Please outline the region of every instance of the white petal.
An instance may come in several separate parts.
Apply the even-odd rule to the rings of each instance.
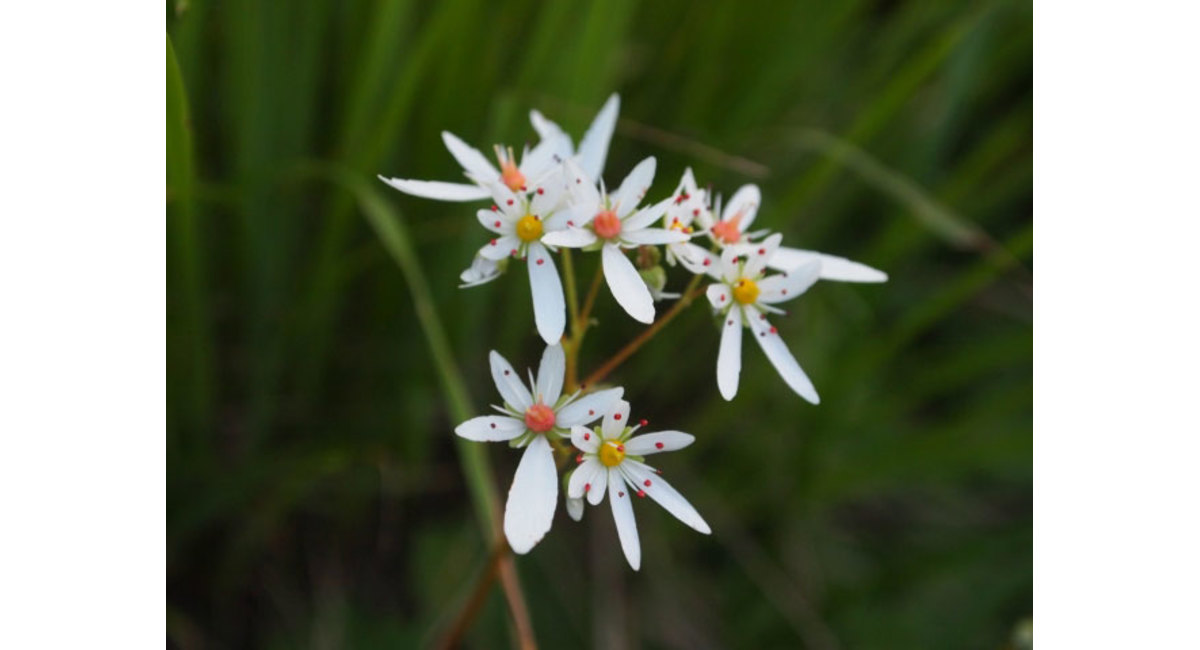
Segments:
[[[742,215],[738,225],[740,231],[744,232],[754,219],[761,201],[761,194],[757,185],[750,184],[740,187],[725,206],[721,218],[723,222],[733,218],[740,213]]]
[[[595,488],[599,480],[598,475],[606,473],[607,469],[600,461],[593,457],[588,457],[579,465],[572,475],[568,483],[567,494],[568,498],[583,498],[585,494],[590,496],[590,492]]]
[[[779,274],[769,276],[761,281],[757,285],[760,291],[758,301],[769,304],[778,303],[792,299],[804,293],[817,281],[823,261],[818,258],[797,269]]]
[[[615,387],[586,395],[562,407],[556,414],[556,425],[564,428],[591,423],[604,416],[623,395],[623,388]]]
[[[720,278],[729,283],[732,283],[741,278],[741,270],[738,258],[738,248],[730,246],[724,249],[721,255],[721,261]]]
[[[463,284],[459,285],[460,288],[466,288],[480,285],[491,281],[497,278],[500,274],[498,266],[495,262],[477,254],[474,258],[471,265],[461,273],[459,277]]]
[[[778,333],[772,332],[772,328],[767,320],[753,308],[746,308],[746,315],[750,325],[753,337],[759,344],[772,364],[788,386],[799,395],[813,404],[818,404],[820,400],[815,388]]]
[[[541,240],[544,244],[557,247],[580,248],[588,246],[596,242],[597,238],[592,231],[581,228],[575,228],[574,227],[561,230],[557,230],[550,232],[543,236]]]
[[[504,183],[494,182],[487,185],[490,190],[494,203],[510,220],[515,221],[525,216],[526,210],[525,202],[522,197],[513,192]]]
[[[634,245],[660,245],[674,243],[688,242],[689,236],[679,231],[667,230],[659,228],[644,228],[644,229],[621,233],[620,238],[622,242]]]
[[[570,154],[570,138],[561,132],[555,135],[544,136],[537,145],[522,156],[518,169],[526,179],[530,181],[541,178],[554,167],[560,165]]]
[[[494,211],[490,209],[481,209],[477,211],[477,218],[481,225],[491,232],[502,235],[515,233],[515,227],[511,219],[506,215],[498,211]]]
[[[518,237],[514,235],[504,235],[493,240],[479,250],[478,254],[486,259],[493,261],[497,261],[512,256],[514,251],[518,250],[521,243]]]
[[[877,283],[887,281],[887,274],[864,264],[843,258],[817,252],[784,247],[780,247],[768,262],[769,266],[786,271],[792,271],[813,260],[821,260],[820,278],[825,280],[851,282]]]
[[[746,260],[742,269],[743,278],[756,278],[766,267],[768,260],[776,253],[783,236],[778,232],[760,242],[738,247],[739,251],[743,254]]]
[[[689,242],[673,247],[681,264],[691,272],[697,274],[705,274],[717,279],[721,279],[721,261],[718,255],[695,244]]]
[[[632,212],[640,203],[653,181],[656,168],[656,159],[651,155],[638,163],[635,167],[626,177],[616,192],[611,196],[612,206],[618,217],[623,218]]]
[[[382,181],[404,193],[414,196],[436,200],[460,202],[479,200],[490,196],[490,191],[486,188],[477,185],[445,182],[439,181],[429,181],[379,177]]]
[[[563,177],[561,171],[563,166],[559,165],[558,171],[541,179],[533,185],[533,192],[530,207],[531,213],[540,217],[546,222],[553,214],[563,200],[565,187],[562,181]]]
[[[560,344],[547,346],[542,356],[537,376],[536,392],[542,403],[553,407],[560,397],[564,379],[565,367],[565,354]]]
[[[639,538],[631,504],[632,495],[629,491],[623,480],[615,470],[609,478],[608,492],[613,514],[622,548],[629,564],[635,571],[639,569],[641,559]]]
[[[728,286],[723,283],[715,283],[709,285],[706,290],[706,295],[714,309],[723,310],[731,305],[731,292]]]
[[[577,425],[571,427],[571,439],[573,446],[582,451],[588,453],[595,453],[599,446],[599,441],[598,437],[590,427]]]
[[[493,380],[504,401],[519,412],[525,412],[532,404],[532,399],[528,390],[521,381],[518,375],[506,359],[496,352],[492,350],[489,355],[490,367]]]
[[[521,554],[527,553],[541,540],[551,527],[558,497],[558,478],[551,447],[544,436],[538,434],[527,447],[517,468],[507,499],[504,518],[504,532],[514,552]]]
[[[625,232],[640,230],[650,225],[662,217],[666,210],[673,200],[670,196],[660,202],[640,210],[622,221],[622,231]]]
[[[741,311],[738,307],[729,311],[724,317],[717,364],[717,380],[720,393],[727,400],[731,400],[736,395],[741,367],[741,342],[743,325],[741,321]]]
[[[682,193],[686,193],[690,195],[696,194],[698,189],[694,177],[692,169],[688,166],[682,175],[680,183],[672,196],[677,196]]]
[[[620,103],[618,94],[614,93],[608,99],[602,107],[585,133],[579,145],[578,154],[580,165],[590,178],[597,179],[601,177],[610,143],[617,119]]]
[[[606,243],[602,250],[602,265],[606,281],[616,301],[636,320],[648,324],[653,322],[655,313],[653,299],[648,288],[634,266],[614,243]]]
[[[499,173],[483,154],[463,141],[453,134],[447,131],[442,131],[442,138],[448,150],[468,174],[478,181],[483,182],[491,182],[500,178]]]
[[[628,423],[630,408],[629,402],[622,400],[618,400],[605,414],[601,429],[603,435],[605,440],[614,440],[620,437]]]
[[[696,439],[690,434],[677,431],[663,431],[638,435],[633,437],[625,443],[627,453],[642,456],[681,449],[690,445]]]
[[[609,468],[605,467],[601,464],[602,471],[595,475],[592,484],[590,488],[585,488],[586,498],[589,504],[594,505],[598,505],[604,498],[609,481],[619,478]]]
[[[703,534],[710,534],[712,530],[692,505],[667,482],[644,465],[635,461],[621,464],[622,471],[627,473],[627,477],[629,481],[657,502],[666,510],[682,522]]]
[[[534,109],[530,111],[530,118],[531,124],[541,139],[548,140],[560,135],[566,135],[559,125],[546,117],[537,110]],[[570,147],[570,139],[567,137],[568,147]]]
[[[584,503],[583,499],[574,499],[567,497],[565,503],[568,514],[574,521],[581,521],[584,511]]]
[[[536,328],[546,343],[551,345],[556,344],[561,340],[565,326],[565,302],[560,278],[549,251],[539,242],[531,242],[528,249],[527,261],[531,286]]]
[[[569,160],[566,165],[567,172],[566,177],[567,186],[572,196],[577,203],[596,207],[600,206],[601,196],[594,182],[595,177],[583,171],[574,160]]]
[[[455,428],[455,433],[461,437],[475,441],[504,441],[513,439],[523,433],[527,428],[523,420],[505,416],[482,416],[468,420]]]
[[[569,207],[557,209],[552,216],[544,220],[544,227],[547,232],[551,232],[568,228],[582,228],[592,221],[597,211],[596,205],[578,204]]]

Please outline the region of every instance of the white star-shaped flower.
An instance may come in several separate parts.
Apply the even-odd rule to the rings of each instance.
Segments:
[[[641,554],[638,533],[632,506],[632,498],[649,496],[679,520],[701,533],[709,534],[712,530],[691,504],[660,476],[660,472],[644,463],[644,456],[685,448],[695,440],[692,435],[677,431],[664,431],[639,435],[633,435],[645,422],[633,427],[629,423],[630,403],[618,399],[605,414],[600,427],[574,426],[571,430],[571,442],[581,452],[577,458],[578,466],[569,478],[567,489],[568,508],[575,519],[582,517],[582,499],[598,506],[607,492],[623,552],[634,571],[640,568]]]
[[[561,395],[565,370],[565,356],[560,345],[551,345],[544,351],[537,374],[530,377],[530,385],[526,387],[510,364],[494,350],[489,354],[492,378],[505,404],[494,407],[503,414],[472,418],[456,427],[455,434],[472,441],[509,441],[512,446],[525,448],[509,491],[504,514],[504,532],[513,550],[521,555],[530,551],[550,529],[558,497],[557,470],[548,436],[566,438],[572,426],[588,424],[603,416],[622,396],[623,388],[613,388],[579,397],[579,393],[565,397]]]
[[[749,226],[754,222],[761,199],[761,193],[757,185],[747,184],[738,189],[720,211],[720,220],[715,219],[713,212],[701,211],[696,214],[697,222],[719,249],[734,247],[740,255],[755,250],[760,244],[754,241],[766,235],[768,231],[748,232]],[[843,258],[814,251],[779,246],[766,266],[783,271],[795,271],[813,261],[820,261],[820,279],[833,281],[875,283],[887,281],[887,274],[864,264]],[[710,266],[714,261],[709,252],[693,244],[685,250],[686,258],[680,257],[687,267],[695,273],[697,264],[703,265],[705,259],[709,259]]]
[[[467,287],[490,281],[499,273],[494,263],[506,258],[524,259],[528,266],[536,328],[547,344],[557,343],[563,335],[566,321],[565,302],[561,280],[551,254],[553,250],[546,245],[550,234],[567,228],[571,217],[564,200],[566,194],[560,165],[559,171],[550,174],[527,195],[513,192],[504,184],[496,183],[490,186],[494,203],[490,209],[481,209],[476,213],[480,224],[496,236],[480,249],[472,266],[459,275]]]
[[[713,307],[722,316],[722,330],[717,365],[717,377],[720,393],[728,401],[736,395],[741,367],[741,343],[743,327],[749,327],[753,336],[787,385],[798,394],[814,404],[820,403],[816,390],[773,326],[767,320],[767,313],[783,313],[773,305],[798,297],[819,279],[821,260],[813,260],[796,270],[765,276],[767,262],[776,251],[782,236],[775,233],[746,252],[728,246],[721,255],[718,268],[708,273],[720,281],[707,287],[707,296]]]
[[[415,196],[437,200],[462,202],[484,199],[492,194],[491,185],[501,183],[513,192],[524,192],[535,183],[539,182],[561,162],[556,154],[564,148],[565,134],[544,138],[533,149],[525,148],[518,166],[511,147],[494,146],[494,150],[499,166],[499,170],[479,151],[448,131],[442,131],[442,139],[450,153],[462,167],[471,184],[379,177],[384,182],[405,193]]]
[[[644,323],[653,323],[655,313],[653,296],[635,267],[621,250],[644,245],[655,245],[686,241],[689,236],[683,233],[648,227],[662,216],[672,199],[668,198],[654,205],[637,209],[653,180],[656,162],[652,156],[637,164],[611,196],[603,187],[597,188],[579,166],[571,162],[567,163],[566,182],[573,196],[567,228],[548,234],[544,241],[549,245],[578,248],[600,244],[604,277],[616,301],[635,319]]]
[[[579,144],[578,150],[573,149],[570,137],[555,123],[547,118],[535,109],[530,112],[531,123],[543,141],[554,141],[560,148],[555,152],[562,160],[573,159],[590,179],[601,179],[611,139],[618,116],[620,104],[619,96],[615,93],[610,96],[592,121]]]

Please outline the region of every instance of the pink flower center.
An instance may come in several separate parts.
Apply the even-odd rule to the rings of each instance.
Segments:
[[[539,403],[532,406],[526,411],[524,419],[525,423],[529,429],[537,433],[544,433],[550,430],[554,427],[556,420],[555,412],[549,407],[544,404]]]
[[[743,214],[739,213],[729,220],[717,222],[711,229],[713,234],[722,241],[728,244],[737,243],[741,237],[741,232],[739,226]]]
[[[604,210],[596,215],[593,222],[593,227],[597,236],[604,239],[611,239],[619,235],[622,229],[622,223],[613,210]]]

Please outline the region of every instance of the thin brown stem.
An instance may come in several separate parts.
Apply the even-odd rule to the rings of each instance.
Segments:
[[[584,379],[581,386],[593,386],[602,380],[655,335],[690,304],[703,291],[697,287],[702,276],[697,275],[691,281],[680,299],[670,310]]]
[[[591,284],[578,320],[579,331],[575,333],[576,338],[581,341],[588,326],[588,321],[603,278],[603,271],[602,266],[598,265]]]

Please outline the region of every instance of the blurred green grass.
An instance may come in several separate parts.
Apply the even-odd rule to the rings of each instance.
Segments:
[[[719,399],[714,374],[717,337],[703,308],[693,308],[616,373],[639,417],[697,434],[698,443],[663,466],[716,530],[711,538],[696,535],[651,506],[638,508],[646,562],[638,575],[625,568],[605,510],[589,510],[581,527],[560,516],[546,541],[518,563],[541,645],[683,647],[1001,648],[1032,609],[1031,8],[1020,2],[675,3],[591,2],[214,2],[168,3],[168,636],[176,647],[369,647],[419,644],[460,600],[486,555],[453,447],[452,420],[405,281],[344,186],[302,171],[316,163],[369,181],[377,174],[448,180],[459,172],[437,136],[445,128],[478,145],[532,139],[526,111],[535,106],[578,135],[609,92],[622,93],[622,115],[607,166],[610,183],[647,154],[660,158],[654,197],[670,193],[685,165],[727,195],[746,181],[763,186],[761,221],[797,244],[868,262],[891,273],[885,286],[818,284],[779,326],[824,398],[815,408],[792,396],[757,350],[748,349],[742,389],[732,405]],[[453,351],[480,411],[494,393],[486,374],[486,351],[497,348],[520,367],[538,358],[526,283],[518,274],[474,290],[457,290],[457,276],[483,239],[465,207],[405,197],[381,185],[375,190],[409,227]],[[582,367],[592,368],[640,329],[603,294]],[[509,639],[504,607],[495,593],[467,639],[473,647],[496,647]],[[489,446],[499,490],[505,490],[517,457],[500,446]],[[575,264],[585,283],[596,260]]]

